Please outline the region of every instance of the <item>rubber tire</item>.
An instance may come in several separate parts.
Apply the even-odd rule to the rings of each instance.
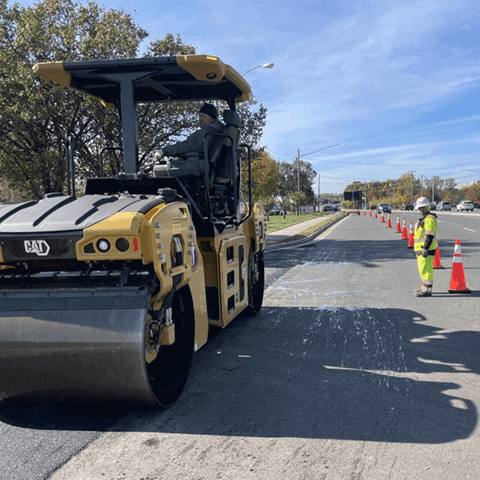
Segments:
[[[255,316],[260,312],[263,302],[265,283],[265,278],[264,255],[262,251],[256,256],[252,247],[249,252],[248,265],[248,306],[245,313],[250,316]],[[258,278],[257,282],[253,283],[254,264],[255,260],[257,262]]]
[[[188,378],[194,355],[194,333],[195,327],[193,306],[190,295],[181,291],[175,294],[172,303],[172,316],[175,327],[175,342],[171,345],[161,346],[156,359],[149,364],[145,363],[152,391],[160,407],[169,407],[180,397]]]

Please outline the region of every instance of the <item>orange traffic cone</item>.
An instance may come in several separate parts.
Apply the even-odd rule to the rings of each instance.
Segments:
[[[401,230],[400,217],[398,216],[397,215],[396,231],[394,232],[399,233],[400,233],[403,231]]]
[[[390,214],[388,215],[387,228],[392,228],[392,224]]]
[[[400,238],[403,240],[408,240],[408,232],[406,224],[406,218],[404,218],[403,221],[402,237]]]
[[[372,212],[370,210],[370,217],[372,217]]]
[[[465,279],[463,263],[460,240],[457,239],[454,251],[454,255],[452,269],[452,273],[450,287],[448,291],[451,293],[470,293],[470,290],[467,288]]]
[[[436,269],[442,269],[444,268],[441,263],[441,259],[440,250],[438,246],[437,247],[436,252],[434,257],[433,268]]]
[[[364,210],[364,216],[366,216],[366,210]]]
[[[414,246],[414,226],[413,221],[411,221],[410,226],[410,228],[408,240],[408,244],[407,248],[413,248]]]
[[[381,223],[385,223],[385,217],[383,212],[382,211],[381,222]]]
[[[375,212],[375,216],[373,217],[378,218],[377,212]]]

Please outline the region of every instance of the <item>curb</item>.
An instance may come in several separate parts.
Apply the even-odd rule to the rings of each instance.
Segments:
[[[344,214],[338,216],[334,218],[329,222],[318,229],[309,235],[294,241],[295,236],[282,240],[272,243],[266,245],[266,250],[272,251],[273,249],[284,248],[294,246],[298,246],[303,244],[308,243],[326,230],[339,221],[347,217],[349,214]]]

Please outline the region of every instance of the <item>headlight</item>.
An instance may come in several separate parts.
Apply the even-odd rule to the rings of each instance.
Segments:
[[[108,252],[110,248],[110,244],[108,240],[104,239],[101,239],[97,241],[97,249],[104,253]]]

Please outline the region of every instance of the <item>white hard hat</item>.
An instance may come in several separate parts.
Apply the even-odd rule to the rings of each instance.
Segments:
[[[430,208],[430,204],[429,200],[425,197],[421,197],[417,199],[416,204],[416,208],[418,209],[422,207],[426,207]]]

